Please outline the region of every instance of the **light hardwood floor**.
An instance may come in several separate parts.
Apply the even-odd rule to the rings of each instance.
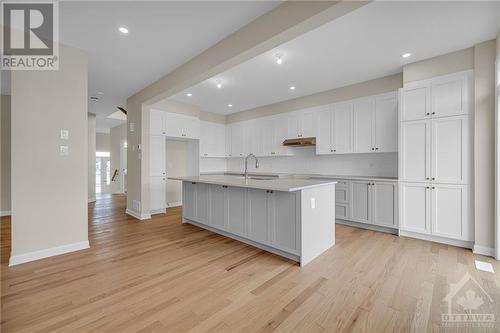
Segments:
[[[337,243],[332,249],[302,269],[293,262],[238,242],[193,226],[181,224],[181,210],[176,208],[147,221],[138,221],[125,215],[125,196],[114,195],[89,206],[90,249],[9,268],[7,264],[9,247],[10,220],[2,217],[1,332],[201,332],[209,331],[232,332],[276,331],[331,332],[456,332],[495,331],[495,328],[443,328],[440,315],[447,310],[443,300],[451,285],[469,272],[493,299],[496,319],[500,321],[500,264],[490,258],[473,255],[469,250],[423,241],[337,225]],[[473,261],[478,258],[494,264],[496,274],[476,271]]]

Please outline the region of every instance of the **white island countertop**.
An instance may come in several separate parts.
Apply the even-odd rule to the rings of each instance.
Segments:
[[[270,177],[266,179],[255,179],[260,177],[255,175],[249,178],[247,183],[245,183],[244,177],[239,175],[222,175],[205,175],[197,176],[175,177],[170,177],[168,179],[192,182],[238,187],[259,189],[268,190],[288,192],[292,192],[327,185],[335,184],[338,182],[332,179],[290,178]]]

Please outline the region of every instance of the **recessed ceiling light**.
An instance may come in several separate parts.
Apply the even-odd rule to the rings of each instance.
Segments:
[[[191,97],[192,95],[192,93],[187,93],[186,95],[187,97]]]
[[[275,55],[276,57],[276,63],[278,64],[282,64],[283,62],[283,55],[281,54],[277,54]]]
[[[401,56],[404,58],[407,58],[411,56],[411,53],[405,53]]]
[[[295,90],[295,86],[290,86],[289,89],[291,90]]]
[[[127,28],[123,27],[119,27],[119,31],[123,34],[128,34],[129,32],[129,31]]]
[[[232,107],[234,106],[231,104],[226,105],[231,108]]]
[[[218,79],[215,81],[216,83],[217,88],[222,88],[222,81],[219,79]]]

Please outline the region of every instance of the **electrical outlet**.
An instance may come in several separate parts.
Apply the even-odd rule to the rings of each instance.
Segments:
[[[63,140],[68,140],[69,138],[69,131],[64,129],[61,129],[60,134],[60,139]]]
[[[60,146],[60,156],[65,156],[69,155],[69,147],[67,146]]]

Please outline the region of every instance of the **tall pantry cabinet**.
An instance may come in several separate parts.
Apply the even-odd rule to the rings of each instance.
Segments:
[[[401,233],[409,235],[462,246],[471,247],[473,239],[472,198],[473,132],[472,119],[473,101],[473,71],[466,71],[419,81],[407,83],[400,91],[400,103],[399,115],[400,123],[399,138],[400,224]]]

